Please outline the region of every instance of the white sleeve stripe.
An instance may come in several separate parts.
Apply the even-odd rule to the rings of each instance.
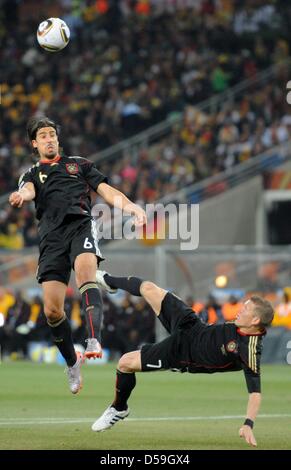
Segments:
[[[96,251],[96,255],[102,258],[102,255],[99,249],[98,242],[98,238],[96,225],[93,219],[91,221],[91,231],[94,242],[95,249]]]

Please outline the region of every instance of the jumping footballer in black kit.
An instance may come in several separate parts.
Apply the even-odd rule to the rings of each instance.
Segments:
[[[9,202],[13,207],[21,207],[25,201],[35,201],[36,216],[39,221],[40,252],[37,276],[38,282],[42,284],[45,314],[55,342],[66,362],[70,389],[73,394],[78,393],[82,386],[82,380],[80,370],[83,358],[80,354],[76,354],[73,344],[70,324],[64,312],[64,301],[72,267],[75,272],[76,282],[82,297],[82,304],[85,314],[89,336],[84,356],[88,358],[97,358],[102,356],[101,339],[102,313],[102,298],[96,283],[97,264],[102,258],[98,245],[95,227],[91,217],[91,204],[90,191],[94,190],[109,204],[119,208],[134,216],[135,225],[143,225],[146,221],[145,212],[138,206],[129,201],[126,196],[107,184],[107,178],[94,167],[93,163],[84,158],[63,156],[59,155],[58,126],[47,117],[30,119],[27,128],[28,136],[35,152],[39,157],[39,161],[20,177],[18,190],[10,195]]]
[[[113,292],[120,288],[136,296],[142,296],[152,308],[170,336],[158,343],[144,345],[140,351],[135,351],[124,354],[118,362],[117,373],[115,399],[102,415],[92,426],[92,431],[103,431],[111,427],[117,422],[127,417],[129,413],[127,401],[136,384],[135,372],[144,372],[162,370],[178,370],[182,372],[199,373],[229,372],[243,370],[245,376],[249,397],[245,422],[239,432],[240,437],[244,437],[247,443],[256,447],[256,441],[252,429],[261,403],[260,362],[262,347],[262,339],[266,332],[266,328],[271,324],[274,312],[270,302],[257,296],[253,296],[245,302],[235,321],[217,325],[207,325],[201,322],[200,318],[178,297],[149,281],[144,281],[136,277],[115,277],[103,271],[97,271],[97,285],[109,292]]]

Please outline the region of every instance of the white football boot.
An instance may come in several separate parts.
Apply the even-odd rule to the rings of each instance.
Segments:
[[[109,406],[101,416],[101,417],[94,422],[91,428],[93,431],[97,432],[101,432],[106,430],[110,428],[119,421],[122,420],[128,416],[130,411],[129,409],[122,411],[117,411],[113,406]]]
[[[117,289],[109,286],[104,279],[104,275],[109,273],[105,272],[107,271],[103,271],[98,269],[96,275],[96,282],[98,287],[110,293],[116,293],[117,291]]]

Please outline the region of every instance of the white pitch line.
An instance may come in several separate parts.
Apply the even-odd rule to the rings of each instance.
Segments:
[[[49,424],[56,425],[91,423],[94,421],[94,418],[81,418],[77,419],[63,418],[37,417],[35,418],[8,418],[0,420],[0,426],[8,426],[12,427],[15,426],[38,425],[45,425]],[[224,420],[241,419],[245,418],[245,415],[226,415],[222,416],[215,416],[171,417],[153,417],[131,418],[127,418],[126,421],[136,422],[157,421],[155,422],[170,421],[207,421]],[[258,416],[258,418],[266,419],[281,418],[291,418],[291,414],[263,414]]]

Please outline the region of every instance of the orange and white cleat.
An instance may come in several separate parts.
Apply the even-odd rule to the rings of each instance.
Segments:
[[[85,358],[89,359],[93,358],[94,359],[98,358],[102,358],[102,348],[100,344],[96,338],[89,338],[85,341],[87,342],[87,346],[85,351],[84,354]]]
[[[84,361],[83,355],[79,352],[76,352],[77,358],[77,360],[75,364],[71,367],[67,367],[65,370],[68,376],[69,386],[70,390],[73,394],[77,394],[82,388],[81,366]]]

